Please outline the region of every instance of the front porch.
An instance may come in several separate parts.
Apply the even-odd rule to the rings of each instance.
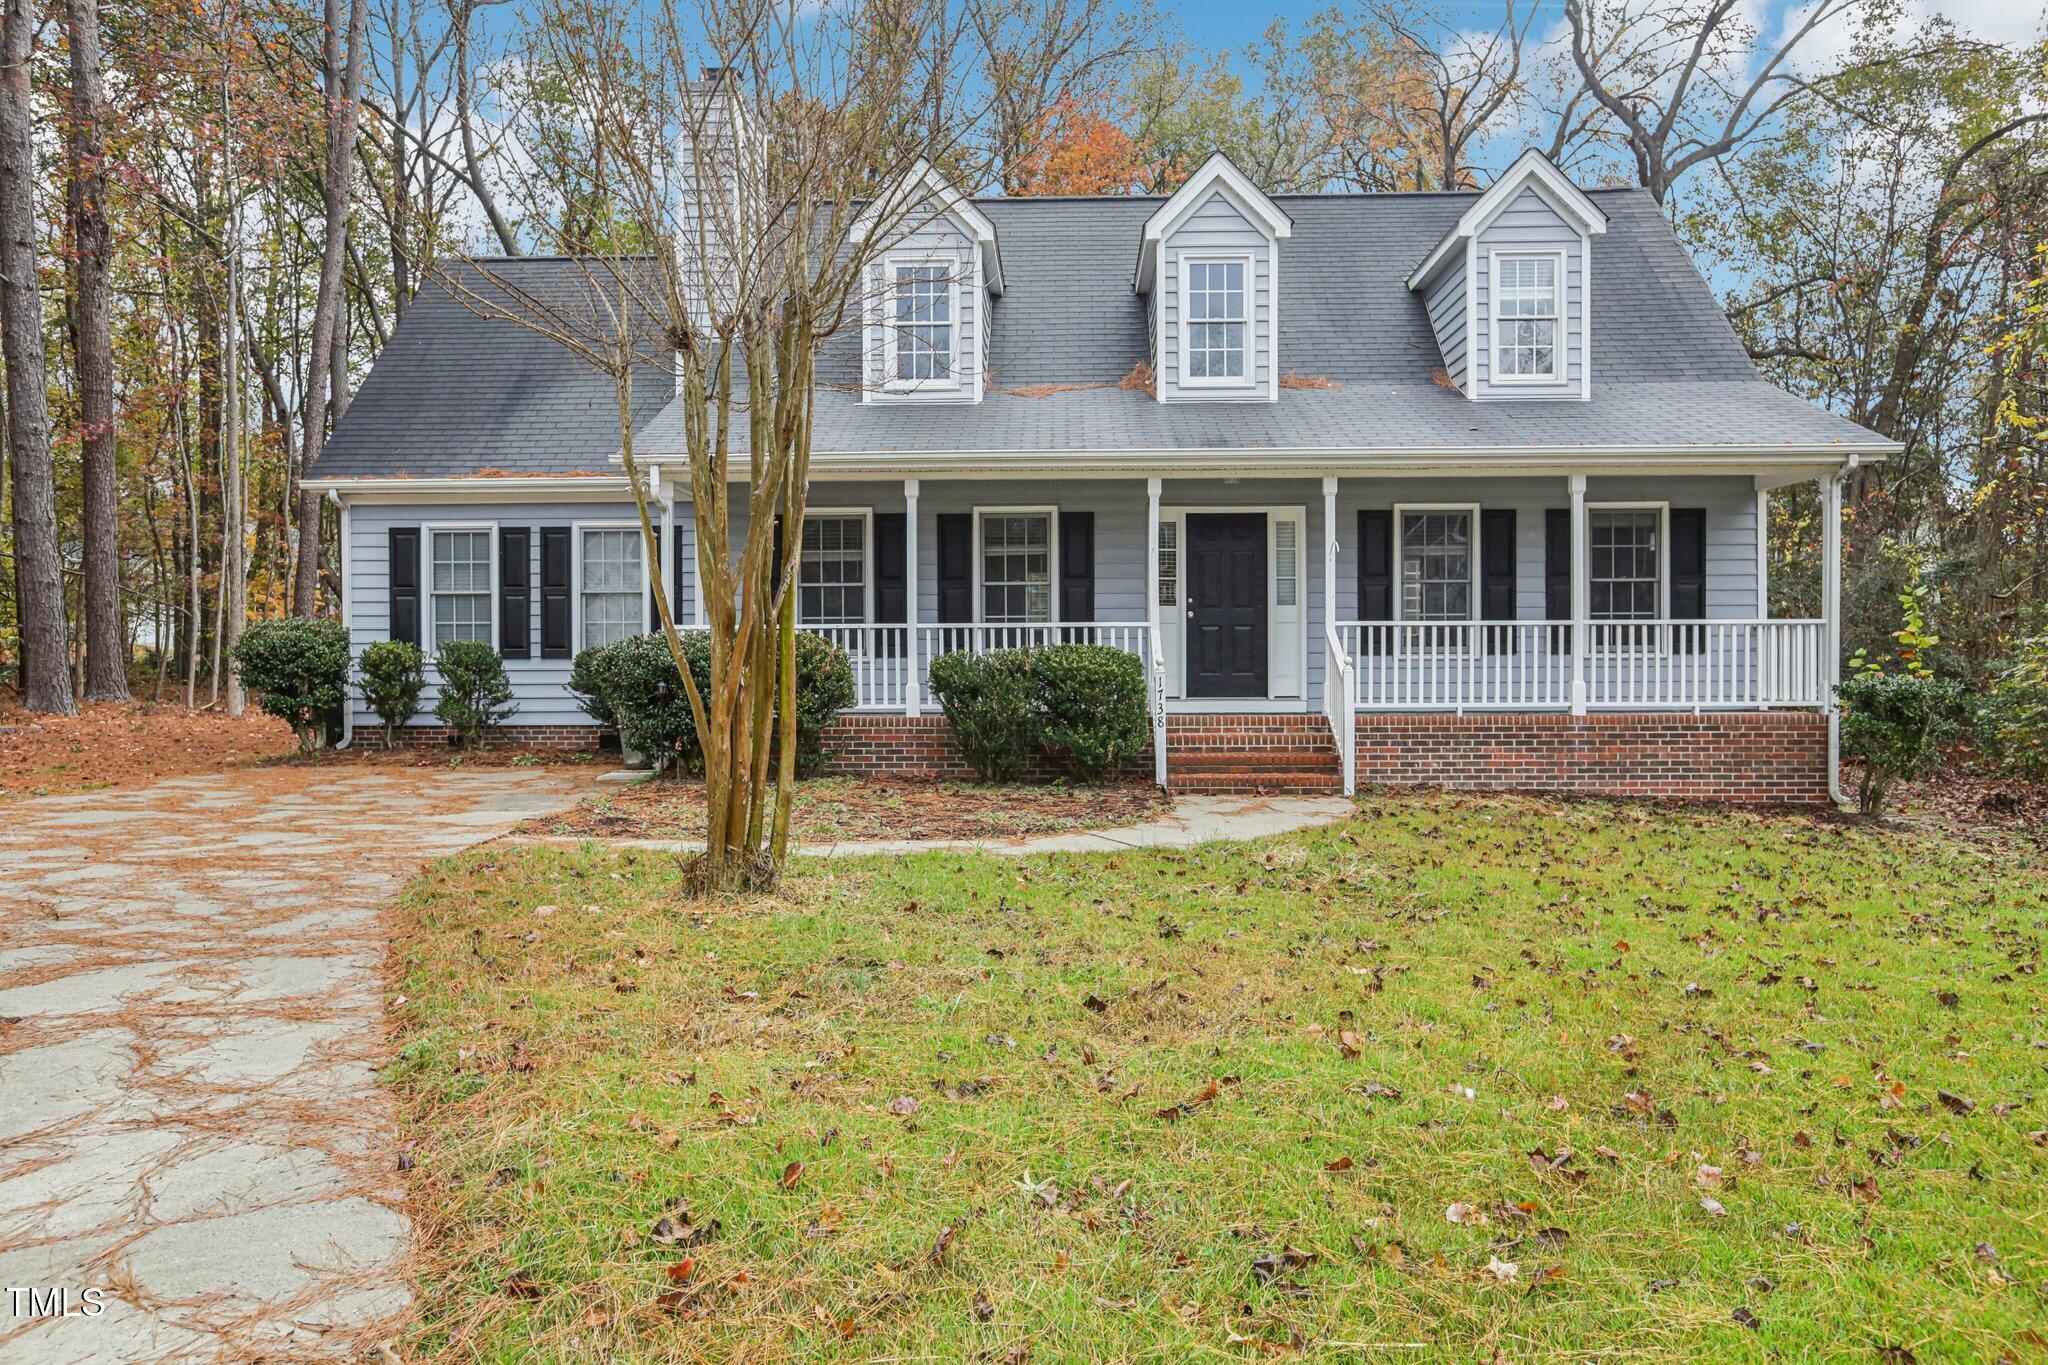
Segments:
[[[1027,478],[1009,469],[970,479],[818,476],[812,486],[798,580],[802,627],[834,641],[853,663],[856,717],[935,718],[928,671],[936,657],[1072,642],[1119,648],[1142,661],[1152,722],[1151,769],[1161,785],[1186,786],[1192,758],[1175,763],[1176,748],[1218,749],[1247,737],[1233,780],[1256,776],[1259,728],[1228,723],[1257,716],[1315,716],[1340,790],[1409,771],[1361,758],[1361,749],[1451,732],[1376,723],[1397,716],[1611,718],[1580,730],[1628,749],[1644,734],[1661,746],[1678,732],[1652,718],[1798,712],[1825,718],[1837,673],[1836,612],[1809,619],[1771,618],[1764,539],[1771,489],[1817,477],[1827,497],[1826,602],[1838,602],[1839,482],[1847,460],[1825,464],[1566,470],[1545,475],[1503,466],[1312,475],[1259,473]],[[860,721],[865,759],[893,739],[920,753],[937,742],[928,723],[895,731]],[[1562,730],[1534,727],[1522,739],[1560,762]],[[1806,750],[1812,727],[1795,725],[1769,741],[1798,747],[1806,773]],[[1437,765],[1427,780],[1456,778]]]

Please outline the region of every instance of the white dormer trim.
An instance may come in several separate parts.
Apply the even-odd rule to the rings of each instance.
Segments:
[[[877,196],[848,228],[847,242],[867,239],[874,234],[885,210],[893,215],[907,214],[927,200],[955,220],[976,245],[980,268],[988,294],[999,296],[1004,293],[1003,276],[995,225],[973,202],[960,193],[927,161],[920,157],[897,182]]]
[[[1161,243],[1183,220],[1205,201],[1211,191],[1220,192],[1275,243],[1291,237],[1292,220],[1221,152],[1214,153],[1146,222],[1142,232],[1139,256],[1132,287],[1141,293],[1151,289]]]
[[[1424,288],[1457,251],[1471,243],[1525,188],[1532,188],[1584,236],[1605,234],[1608,220],[1599,207],[1541,152],[1532,148],[1524,152],[1502,176],[1468,208],[1456,224],[1415,269],[1407,281],[1411,291]]]

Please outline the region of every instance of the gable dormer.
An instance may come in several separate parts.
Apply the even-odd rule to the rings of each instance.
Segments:
[[[1002,293],[1003,279],[995,229],[988,217],[921,159],[897,182],[875,199],[849,229],[848,242],[870,258],[863,301],[862,402],[915,403],[980,402],[986,386],[990,302]]]
[[[1278,394],[1277,316],[1279,281],[1279,243],[1292,235],[1292,221],[1221,153],[1215,154],[1150,217],[1143,231],[1133,287],[1147,299],[1155,396],[1159,401],[1276,401]]]
[[[1474,202],[1410,276],[1409,287],[1423,296],[1451,383],[1472,400],[1585,399],[1591,394],[1590,240],[1606,231],[1606,218],[1599,208],[1542,154],[1531,149]]]

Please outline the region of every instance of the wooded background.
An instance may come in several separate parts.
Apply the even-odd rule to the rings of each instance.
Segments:
[[[1906,446],[1903,456],[1858,474],[1850,490],[1848,645],[1879,645],[1899,624],[1898,594],[1920,588],[1945,669],[1978,686],[2048,627],[2048,49],[1909,20],[1887,0],[1814,0],[1761,33],[1736,0],[1510,5],[1483,31],[1406,0],[1277,22],[1245,51],[1202,52],[1162,13],[1106,0],[963,0],[957,15],[985,112],[968,137],[981,193],[1165,193],[1218,148],[1272,192],[1481,187],[1524,146],[1542,147],[1583,184],[1640,183],[1665,207],[1766,375]],[[37,710],[127,695],[239,704],[222,652],[248,619],[336,609],[332,514],[298,480],[436,261],[607,239],[606,205],[533,195],[549,158],[582,155],[578,112],[514,0],[0,0],[0,356],[7,384],[0,552],[0,668]],[[1778,613],[1817,615],[1819,523],[1812,496],[1794,491],[1773,499],[1773,592]]]

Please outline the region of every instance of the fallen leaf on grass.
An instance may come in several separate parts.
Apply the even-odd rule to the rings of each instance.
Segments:
[[[1461,1202],[1455,1202],[1446,1207],[1445,1213],[1446,1221],[1454,1225],[1476,1227],[1486,1225],[1489,1221],[1486,1213],[1478,1207]]]
[[[786,1190],[794,1188],[801,1178],[804,1169],[801,1161],[791,1161],[785,1167],[780,1177],[780,1187]]]
[[[1720,1202],[1710,1197],[1703,1197],[1699,1202],[1699,1207],[1711,1217],[1719,1218],[1727,1216],[1727,1210]]]
[[[1741,1326],[1754,1330],[1759,1329],[1761,1325],[1760,1319],[1746,1306],[1738,1306],[1731,1314],[1732,1320]]]
[[[918,1109],[918,1102],[914,1097],[907,1095],[900,1095],[890,1102],[888,1109],[892,1115],[901,1116],[907,1116],[915,1114]]]
[[[1283,1275],[1305,1266],[1318,1259],[1316,1253],[1306,1252],[1289,1245],[1278,1252],[1261,1256],[1252,1261],[1252,1270],[1255,1280],[1262,1285],[1270,1284]]]
[[[694,1274],[696,1267],[695,1258],[686,1258],[669,1266],[666,1271],[667,1277],[672,1284],[681,1285],[688,1282]]]
[[[1216,1099],[1220,1093],[1222,1082],[1212,1079],[1193,1097],[1154,1111],[1154,1118],[1171,1122],[1198,1112]]]
[[[1937,1091],[1937,1098],[1943,1107],[1958,1115],[1966,1115],[1974,1111],[1977,1103],[1960,1095],[1945,1090]]]
[[[1504,1261],[1496,1257],[1490,1257],[1486,1269],[1498,1282],[1505,1283],[1513,1282],[1519,1279],[1520,1267],[1518,1263]]]

